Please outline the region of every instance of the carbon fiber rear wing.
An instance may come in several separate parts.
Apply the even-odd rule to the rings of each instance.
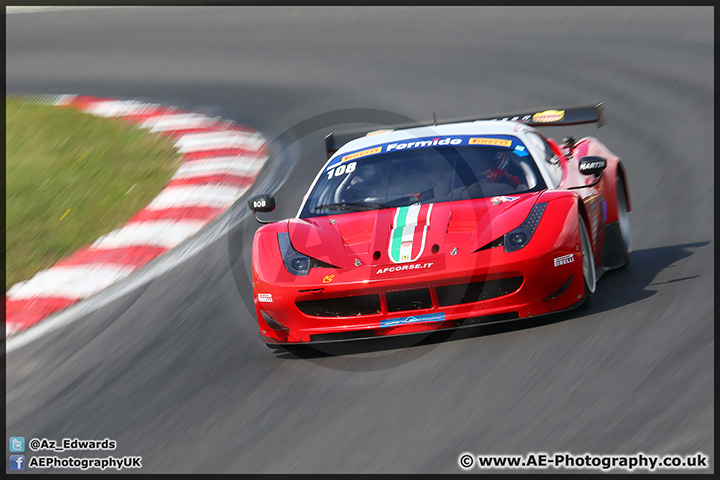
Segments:
[[[484,120],[507,121],[514,121],[526,124],[533,127],[556,126],[564,126],[591,123],[597,123],[597,129],[604,125],[604,107],[602,102],[592,106],[576,107],[557,110],[553,109],[541,111],[491,117],[477,118],[478,117],[449,119],[439,123],[441,124],[460,123]],[[325,137],[325,142],[327,157],[331,157],[340,147],[352,140],[366,135],[368,131],[354,131],[350,132],[332,132]],[[390,128],[397,130],[425,126],[433,126],[437,123],[422,123],[418,122],[394,126]]]

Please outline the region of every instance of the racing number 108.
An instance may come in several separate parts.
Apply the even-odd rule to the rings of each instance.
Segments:
[[[335,168],[330,170],[327,172],[329,181],[334,176],[340,176],[344,174],[350,173],[354,171],[356,167],[356,162],[352,162],[346,165],[341,164]]]

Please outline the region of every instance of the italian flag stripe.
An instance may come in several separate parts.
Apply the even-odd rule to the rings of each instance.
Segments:
[[[406,224],[409,207],[399,207],[396,211],[396,213],[392,228],[389,255],[392,261],[396,263],[400,262],[400,253],[402,238],[402,234]]]
[[[398,208],[394,219],[389,249],[389,256],[394,263],[403,263],[417,260],[424,249],[425,237],[429,222],[430,213],[432,209],[432,204],[424,205],[412,205]]]

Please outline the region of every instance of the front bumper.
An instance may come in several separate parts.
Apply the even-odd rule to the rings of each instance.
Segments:
[[[255,307],[261,336],[267,344],[292,344],[347,340],[425,332],[530,317],[564,310],[578,305],[584,297],[581,253],[576,235],[569,234],[552,240],[553,249],[546,248],[549,243],[537,238],[518,252],[506,253],[499,247],[462,256],[439,253],[431,259],[423,258],[418,263],[422,265],[433,263],[431,267],[390,271],[398,265],[376,265],[345,271],[330,269],[315,269],[306,277],[287,276],[280,270],[269,272],[253,268]]]

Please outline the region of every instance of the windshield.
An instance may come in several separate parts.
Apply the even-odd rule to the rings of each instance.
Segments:
[[[387,144],[337,157],[327,165],[309,195],[300,216],[303,218],[365,210],[509,195],[540,190],[546,188],[534,161],[518,138],[511,136],[494,135],[481,137],[455,136],[443,145],[439,138],[418,139],[414,142]],[[418,144],[422,148],[412,148]]]

